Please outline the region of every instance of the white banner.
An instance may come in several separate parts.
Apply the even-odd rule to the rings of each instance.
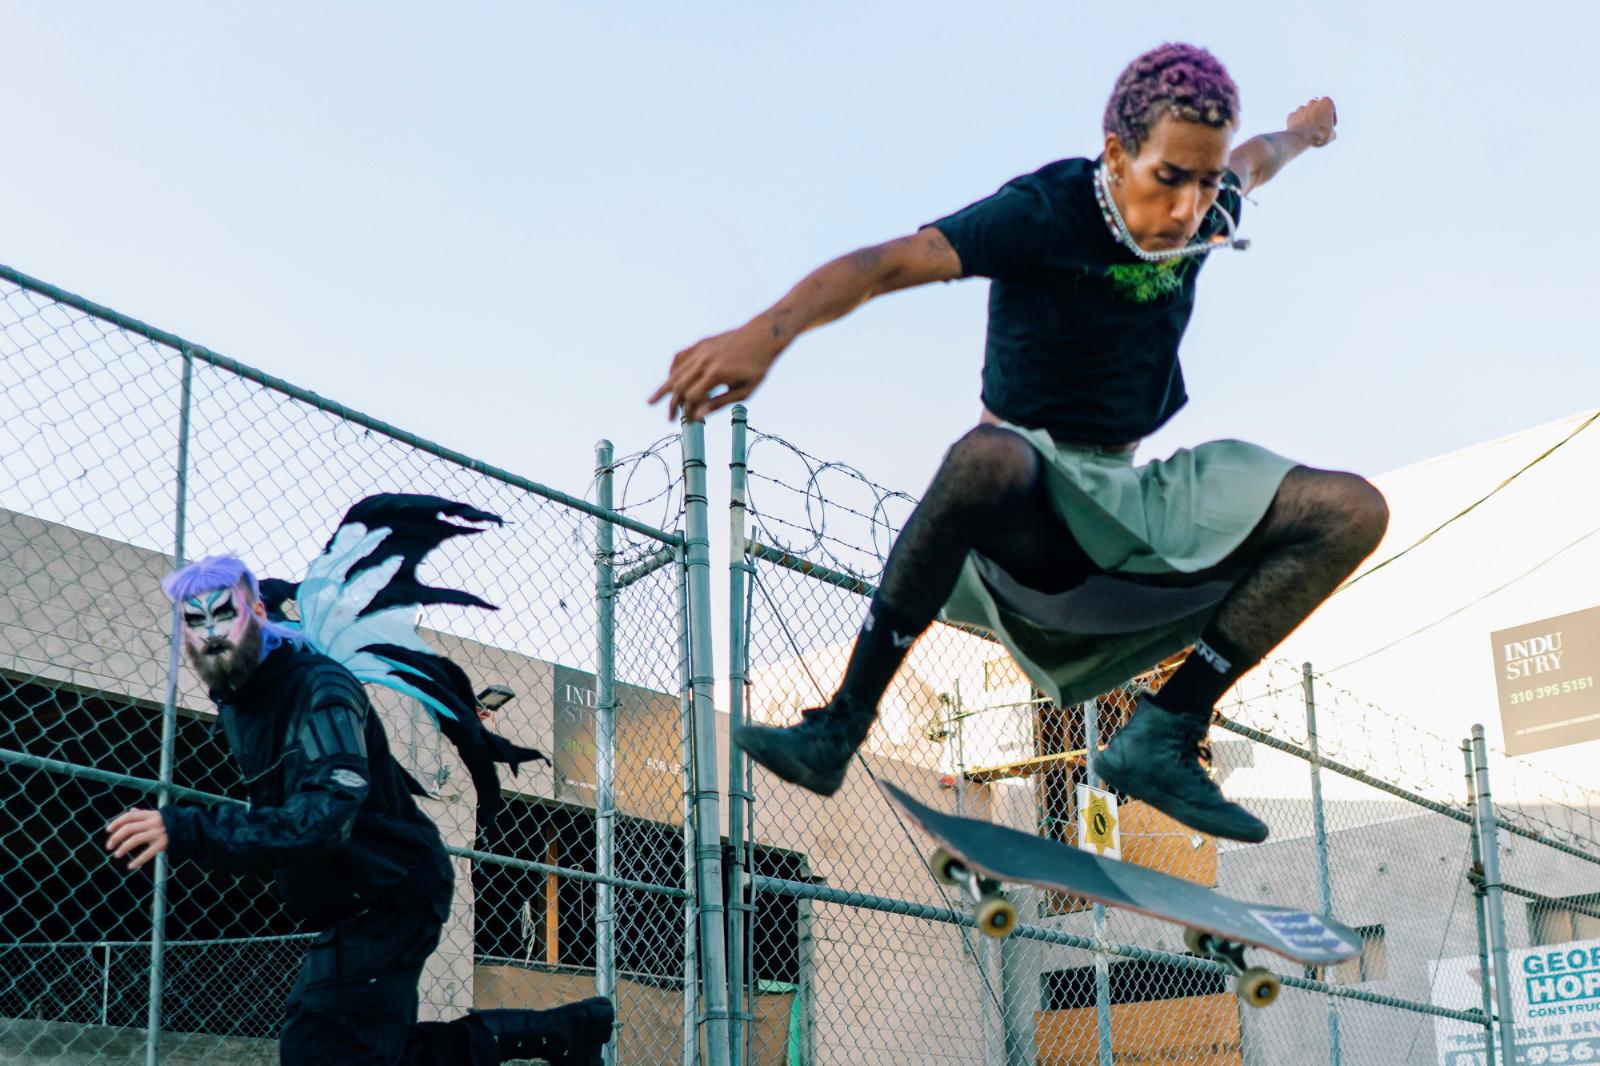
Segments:
[[[1507,952],[1518,1066],[1543,1066],[1547,1064],[1600,1063],[1600,940],[1585,940]],[[1459,1010],[1481,1009],[1480,962],[1476,956],[1445,959],[1431,964],[1433,1004]],[[1439,1066],[1487,1066],[1482,1027],[1458,1021],[1435,1018],[1435,1031]]]

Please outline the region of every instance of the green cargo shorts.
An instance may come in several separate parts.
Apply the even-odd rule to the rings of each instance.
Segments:
[[[1000,423],[1033,443],[1042,458],[1047,489],[1056,511],[1088,556],[1106,572],[1065,593],[1047,594],[1023,586],[978,552],[971,553],[942,614],[945,620],[978,626],[994,633],[1041,692],[1063,707],[1082,702],[1112,689],[1194,642],[1234,581],[1225,577],[1177,588],[1150,583],[1161,575],[1198,573],[1216,566],[1236,550],[1266,514],[1286,473],[1298,464],[1257,446],[1234,440],[1214,441],[1135,467],[1132,453],[1057,443],[1048,432]]]

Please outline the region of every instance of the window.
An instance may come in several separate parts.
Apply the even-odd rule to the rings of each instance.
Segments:
[[[104,858],[102,831],[108,820],[130,807],[151,805],[151,796],[141,791],[10,763],[0,767],[0,881],[7,889],[0,907],[0,968],[27,978],[0,982],[0,1017],[131,1027],[146,1024],[150,933],[149,871],[131,877]],[[305,938],[261,878],[210,874],[192,863],[179,863],[168,882],[165,1025],[170,1030],[232,1036],[271,1037],[281,1023],[281,1006],[302,960]],[[162,734],[162,710],[108,693],[9,680],[0,685],[0,748],[146,779],[157,778]],[[173,768],[176,784],[242,799],[240,774],[209,719],[180,710],[177,716]]]
[[[750,960],[749,980],[753,983],[770,982],[796,985],[800,982],[799,903],[794,897],[768,893],[753,893],[754,906],[747,947]],[[797,853],[756,846],[754,852],[752,865],[754,875],[793,881],[809,881],[804,856]],[[733,869],[732,849],[724,849],[724,873]],[[732,903],[731,895],[725,892],[725,899]]]
[[[476,953],[480,963],[587,969],[595,967],[595,882],[491,862],[474,863]],[[488,851],[505,857],[594,873],[597,850],[595,813],[587,807],[509,796],[488,832]],[[613,888],[614,942],[618,975],[665,984],[681,983],[684,963],[684,902],[673,895],[636,888]],[[680,889],[685,885],[683,828],[634,818],[618,818],[613,843],[613,870],[617,878]],[[753,917],[749,944],[752,980],[797,983],[799,979],[798,903],[790,897],[763,895]],[[792,880],[805,880],[803,855],[757,846],[753,855],[754,874]],[[724,847],[725,900],[733,854]]]
[[[1352,985],[1383,979],[1388,975],[1386,939],[1384,926],[1380,924],[1358,927],[1354,930],[1360,937],[1363,945],[1361,953],[1355,957],[1330,967],[1316,966],[1306,968],[1306,976],[1311,979],[1323,980],[1331,984]]]
[[[595,966],[595,882],[489,862],[474,864],[476,952],[480,960],[590,969]],[[588,808],[509,796],[490,829],[488,849],[497,855],[592,873],[596,871],[596,818]],[[613,888],[614,944],[617,972],[634,977],[679,981],[683,971],[683,902],[668,894],[633,888]],[[613,874],[621,879],[674,888],[683,887],[683,830],[638,819],[618,818],[613,839]]]
[[[1577,940],[1600,938],[1600,894],[1587,894],[1555,900],[1542,900],[1528,903],[1528,923],[1533,945],[1557,944]]]
[[[1195,970],[1157,961],[1112,962],[1107,966],[1111,1004],[1141,1003],[1224,993],[1228,991],[1228,979],[1221,973]],[[1077,1009],[1096,1006],[1094,967],[1080,967],[1071,969],[1045,972],[1041,977],[1041,1009],[1047,1011]]]

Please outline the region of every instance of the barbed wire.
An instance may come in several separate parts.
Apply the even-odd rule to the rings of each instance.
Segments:
[[[905,518],[918,502],[914,496],[876,483],[852,465],[818,458],[789,441],[775,435],[753,431],[747,451],[748,472],[746,497],[755,537],[795,556],[813,558],[821,554],[834,569],[871,582],[881,575],[885,561]],[[802,485],[759,470],[755,456],[763,444],[784,451],[800,464]],[[756,485],[764,483],[800,501],[785,512],[763,506]],[[851,538],[840,527],[840,515],[855,520],[864,535]],[[854,507],[845,501],[851,493],[864,494],[862,503]],[[825,491],[825,480],[831,483],[833,491]],[[897,522],[896,512],[905,511]]]
[[[681,433],[674,432],[657,439],[639,450],[614,457],[611,464],[613,483],[613,512],[638,519],[665,532],[682,528],[685,499],[681,459],[675,452],[681,448]],[[613,528],[612,562],[626,568],[656,555],[663,549],[659,541],[644,537],[622,526]],[[574,543],[591,553],[595,550],[593,522],[573,532]],[[597,471],[585,491],[583,499],[598,506],[600,477]]]

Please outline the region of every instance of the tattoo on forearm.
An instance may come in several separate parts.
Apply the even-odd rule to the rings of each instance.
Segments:
[[[851,253],[846,257],[853,267],[860,273],[869,273],[875,271],[882,262],[882,253],[877,247],[867,247]]]

